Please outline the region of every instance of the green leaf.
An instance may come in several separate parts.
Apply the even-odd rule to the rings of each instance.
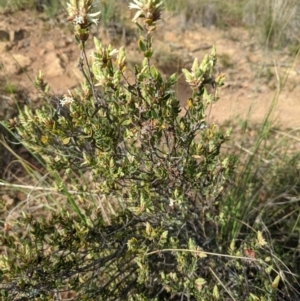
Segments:
[[[156,110],[152,110],[151,113],[151,117],[154,119],[158,119],[159,115],[158,117],[158,114]]]
[[[272,288],[277,289],[281,278],[280,275],[279,273],[273,281],[272,284]]]
[[[66,145],[70,142],[70,137],[67,137],[63,139],[62,142],[65,146]]]
[[[172,86],[177,82],[177,74],[175,73],[171,75],[166,82],[166,88],[168,89]]]
[[[193,79],[193,76],[192,75],[187,69],[183,68],[182,71],[184,75],[186,80],[189,81]]]
[[[203,286],[206,282],[206,280],[202,278],[197,278],[195,281],[196,289],[200,292],[203,288]]]
[[[144,42],[144,38],[141,36],[138,42],[139,47],[142,52],[143,52],[147,51],[147,47],[145,43]]]
[[[132,123],[131,119],[127,119],[127,120],[122,121],[121,125],[128,125]]]
[[[144,32],[144,28],[137,22],[136,24],[141,31]]]
[[[220,296],[219,292],[218,287],[216,284],[213,289],[213,297],[217,300],[219,300]]]
[[[149,74],[145,72],[143,73],[139,73],[137,76],[138,81],[143,81],[145,79],[150,79],[151,78],[150,74]]]
[[[160,239],[162,240],[166,239],[168,235],[168,231],[165,231],[161,234]]]
[[[144,57],[149,58],[151,58],[153,55],[153,49],[150,49],[144,52]]]
[[[150,68],[150,70],[152,77],[156,79],[158,76],[158,71],[155,66],[152,65]]]
[[[249,294],[251,298],[251,300],[256,301],[260,301],[261,299],[255,295],[251,293]]]

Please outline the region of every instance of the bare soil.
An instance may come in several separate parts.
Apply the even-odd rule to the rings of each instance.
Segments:
[[[172,16],[166,14],[163,19],[158,25],[158,29],[154,36],[156,52],[154,58],[159,67],[166,75],[180,71],[182,67],[189,68],[195,57],[202,59],[205,54],[210,52],[211,46],[216,45],[218,56],[218,72],[226,73],[226,84],[219,92],[220,100],[213,104],[208,116],[219,123],[248,118],[254,122],[262,122],[272,103],[276,102],[276,106],[273,116],[275,122],[283,128],[300,128],[300,60],[298,56],[290,56],[286,50],[272,51],[259,45],[256,38],[243,28],[234,28],[223,30],[214,27],[206,28],[197,25],[185,27],[180,18]],[[11,14],[3,15],[0,22],[0,60],[1,66],[0,81],[2,86],[0,90],[0,119],[7,118],[16,113],[10,109],[14,106],[13,95],[18,101],[38,103],[38,94],[33,85],[32,81],[37,74],[41,70],[55,95],[64,93],[78,85],[82,78],[77,66],[77,61],[79,52],[78,47],[72,35],[72,28],[65,20],[65,15],[51,20],[44,15],[36,12],[26,11],[21,11]],[[116,24],[105,30],[100,26],[92,31],[92,35],[101,39],[104,44],[112,43],[118,46],[126,44],[128,60],[134,64],[139,56],[133,26],[124,28],[120,25]],[[183,107],[191,92],[181,77],[176,88]],[[87,47],[90,52],[93,46],[91,41]]]

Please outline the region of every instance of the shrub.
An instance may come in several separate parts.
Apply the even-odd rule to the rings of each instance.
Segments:
[[[190,71],[183,69],[183,74],[192,91],[185,110],[181,109],[173,88],[178,77],[174,74],[165,80],[151,62],[153,51],[152,34],[164,8],[160,0],[133,1],[129,8],[138,10],[133,19],[142,34],[138,42],[143,58],[141,65],[135,65],[132,77],[126,70],[126,53],[124,48],[114,49],[109,45],[105,47],[98,39],[94,39],[95,47],[90,63],[86,55],[85,44],[89,36],[90,26],[98,21],[99,12],[92,13],[92,0],[71,0],[68,6],[69,20],[73,22],[75,37],[80,49],[79,66],[84,78],[82,85],[61,98],[55,107],[49,104],[50,93],[41,73],[35,82],[46,104],[35,112],[26,106],[17,119],[10,120],[9,127],[15,130],[25,146],[41,157],[47,170],[56,181],[57,191],[68,200],[70,206],[65,205],[57,212],[50,212],[46,218],[37,217],[25,212],[16,222],[22,232],[12,231],[7,227],[1,238],[6,251],[1,257],[1,295],[4,300],[61,300],[66,292],[72,292],[74,300],[214,300],[243,299],[256,300],[260,296],[272,298],[280,278],[270,259],[262,261],[268,250],[262,249],[267,243],[259,230],[239,245],[234,242],[221,242],[220,228],[226,221],[222,208],[222,193],[233,170],[234,160],[229,156],[222,159],[220,148],[229,136],[213,124],[208,124],[204,113],[210,103],[217,100],[217,88],[223,84],[224,76],[214,74],[216,59],[215,49],[200,62],[196,58]],[[247,277],[256,273],[260,273],[250,281]],[[97,197],[103,198],[103,203],[97,203]],[[228,249],[228,255],[218,253]]]

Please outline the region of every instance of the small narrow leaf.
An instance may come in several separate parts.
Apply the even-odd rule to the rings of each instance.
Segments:
[[[258,231],[257,234],[257,241],[259,246],[261,247],[266,245],[267,243],[265,239],[264,239],[261,231]]]
[[[153,49],[150,49],[144,52],[144,57],[149,58],[151,58],[153,54]]]
[[[196,287],[199,292],[202,290],[203,286],[206,282],[206,280],[202,278],[197,278],[195,281],[195,283]]]
[[[41,142],[44,144],[48,144],[48,136],[43,135],[41,138]]]
[[[147,222],[146,225],[146,233],[149,237],[151,235],[152,229],[151,225]]]
[[[220,296],[219,292],[218,287],[216,284],[213,289],[213,297],[217,300],[219,300]]]
[[[62,142],[65,146],[66,145],[70,142],[70,137],[67,137],[63,139]]]
[[[272,288],[277,289],[278,288],[278,284],[279,284],[281,278],[279,274],[278,274],[272,283]]]
[[[235,250],[235,239],[233,239],[230,244],[230,250],[233,251]]]
[[[175,73],[171,75],[168,79],[166,83],[166,87],[169,88],[175,84],[177,80],[177,74]]]
[[[138,42],[139,47],[142,52],[148,51],[147,50],[147,48],[145,43],[144,42],[144,38],[142,37],[141,36]]]
[[[156,68],[154,68],[156,67],[152,65],[150,68],[151,75],[154,76],[152,77],[156,79],[158,75],[158,72]]]
[[[250,292],[250,297],[253,299],[250,299],[254,301],[258,301],[261,299],[255,295],[251,293]]]

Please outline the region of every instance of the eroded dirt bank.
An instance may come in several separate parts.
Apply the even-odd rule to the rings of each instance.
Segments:
[[[201,27],[185,28],[177,25],[179,21],[176,17],[165,15],[163,21],[158,26],[158,30],[154,37],[156,45],[155,61],[164,73],[169,74],[173,72],[180,71],[183,66],[190,67],[194,57],[202,59],[205,53],[209,52],[212,45],[216,45],[218,56],[218,71],[226,73],[226,84],[220,91],[220,102],[213,104],[209,117],[221,123],[238,117],[242,119],[248,117],[253,121],[258,122],[262,121],[272,102],[279,91],[274,117],[277,123],[284,128],[296,128],[300,126],[300,61],[298,57],[291,57],[284,51],[278,52],[267,50],[263,50],[249,33],[242,29],[221,30],[212,27],[209,29]],[[77,67],[78,49],[68,25],[63,16],[54,21],[45,19],[41,14],[25,11],[20,11],[10,15],[4,15],[0,24],[0,37],[1,83],[2,87],[0,98],[1,111],[0,118],[11,116],[9,110],[13,105],[10,88],[18,94],[23,94],[33,102],[38,101],[37,94],[30,79],[33,79],[41,69],[54,94],[61,94],[74,87],[81,81],[81,75]],[[112,29],[103,29],[99,27],[93,30],[92,34],[102,39],[103,43],[126,44],[128,60],[135,64],[138,54],[134,35],[134,31],[114,25]],[[178,94],[183,104],[190,94],[189,90],[180,78],[177,88]],[[87,46],[92,51],[92,42]]]

